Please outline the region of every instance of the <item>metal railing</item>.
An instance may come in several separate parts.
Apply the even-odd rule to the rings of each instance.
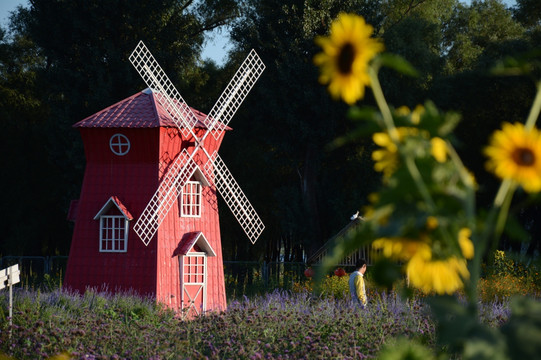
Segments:
[[[248,295],[258,293],[263,293],[276,288],[287,289],[292,289],[295,284],[307,280],[303,272],[307,267],[306,263],[300,262],[230,261],[224,260],[224,269],[227,295],[237,296]],[[66,268],[68,256],[5,256],[0,258],[0,268],[5,268],[18,263],[21,271],[21,286],[39,286],[45,282],[50,281],[57,285],[62,284]]]
[[[59,272],[65,273],[68,256],[5,256],[0,258],[0,268],[4,268],[18,263],[22,272],[28,274],[45,275],[43,274],[53,275]]]

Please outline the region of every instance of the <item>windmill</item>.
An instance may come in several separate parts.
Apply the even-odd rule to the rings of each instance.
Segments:
[[[111,292],[134,291],[145,296],[153,296],[158,301],[174,309],[197,315],[206,310],[222,310],[226,307],[225,289],[218,210],[216,204],[216,192],[220,193],[253,244],[264,229],[263,223],[217,152],[231,119],[265,68],[257,54],[252,50],[207,115],[189,107],[144,44],[140,41],[129,58],[149,88],[114,104],[74,124],[80,130],[85,149],[86,165],[80,198],[71,202],[69,218],[75,222],[74,230],[63,287],[82,293],[89,288],[106,289]]]
[[[204,152],[208,160],[204,167],[204,173],[209,183],[213,180],[217,189],[250,240],[253,245],[264,229],[264,224],[217,152],[209,154],[203,145],[205,138],[213,133],[215,128],[227,126],[238,109],[265,68],[262,61],[254,50],[250,52],[214,105],[207,116],[207,130],[203,135],[198,137],[193,130],[197,122],[197,118],[191,110],[146,46],[141,40],[130,56],[129,59],[149,88],[156,92],[158,102],[163,106],[184,135],[191,135],[196,142],[195,147],[190,154],[186,148],[177,158],[163,178],[159,186],[135,224],[133,229],[147,246],[178,196],[177,189],[182,188],[194,172],[197,166],[194,159],[198,152]]]

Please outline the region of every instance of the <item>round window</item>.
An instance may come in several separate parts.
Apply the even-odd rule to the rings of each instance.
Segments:
[[[114,134],[110,139],[109,145],[112,152],[117,155],[122,156],[128,153],[130,149],[130,143],[128,139],[125,135],[119,134]]]

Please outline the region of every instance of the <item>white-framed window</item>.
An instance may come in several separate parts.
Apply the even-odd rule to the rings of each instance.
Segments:
[[[200,182],[196,181],[188,181],[184,186],[181,193],[180,200],[181,216],[186,217],[201,217],[202,190],[202,186]]]
[[[206,254],[199,252],[189,252],[183,259],[183,267],[182,272],[183,278],[182,280],[184,284],[189,285],[204,285],[206,278]]]
[[[111,151],[116,155],[121,156],[125,155],[129,152],[130,148],[130,142],[128,138],[124,135],[122,134],[114,134],[110,139],[109,143]]]
[[[127,252],[128,227],[128,221],[124,215],[100,215],[100,252]]]

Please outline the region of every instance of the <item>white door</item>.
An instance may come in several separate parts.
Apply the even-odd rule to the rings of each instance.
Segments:
[[[206,254],[198,252],[190,252],[186,255],[181,257],[181,269],[182,299],[182,309],[186,316],[196,316],[202,314],[206,309],[206,282],[207,284]]]

